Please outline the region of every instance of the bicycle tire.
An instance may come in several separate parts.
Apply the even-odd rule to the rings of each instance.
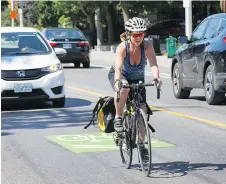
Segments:
[[[145,133],[147,137],[147,149],[149,154],[148,157],[149,157],[148,160],[148,168],[146,169],[145,170],[142,156],[142,153],[139,142],[138,142],[137,147],[138,155],[138,156],[142,170],[145,174],[147,176],[149,176],[152,168],[152,154],[151,143],[151,139],[150,132],[147,120],[145,117],[145,114],[143,110],[141,109],[139,109],[141,118],[143,121]],[[139,141],[139,126],[137,126],[137,134],[138,140]],[[141,123],[140,121],[139,124]]]
[[[124,112],[122,117],[122,121],[124,129],[124,136],[123,136],[126,142],[126,152],[128,153],[127,155],[129,158],[127,162],[125,159],[125,155],[123,154],[122,143],[120,143],[119,147],[120,151],[120,155],[122,159],[122,162],[127,170],[128,169],[130,168],[132,163],[133,151],[131,141],[131,131],[128,120],[129,115],[125,112]],[[120,141],[124,142],[123,141],[123,139],[122,137]]]

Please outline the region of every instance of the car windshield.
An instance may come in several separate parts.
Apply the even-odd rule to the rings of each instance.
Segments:
[[[82,32],[78,30],[74,29],[48,29],[46,33],[46,35],[47,39],[51,40],[52,39],[75,39],[79,38],[80,39],[84,39],[84,36]]]
[[[35,32],[12,32],[10,33],[1,33],[1,54],[2,56],[9,55],[16,55],[35,54],[45,54],[49,52],[50,52],[50,47],[48,47],[48,46],[39,34]]]

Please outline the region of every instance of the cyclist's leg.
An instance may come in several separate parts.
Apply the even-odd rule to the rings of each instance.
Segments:
[[[128,95],[129,91],[129,89],[122,88],[120,92],[120,101],[118,102],[116,102],[117,96],[117,92],[114,90],[114,101],[116,113],[114,123],[115,130],[118,132],[122,132],[123,131],[122,122],[122,117],[123,109],[127,100]],[[109,80],[112,87],[114,89],[114,79],[115,71],[113,67],[111,67],[111,68],[108,75]],[[122,75],[121,80],[123,83],[124,84],[128,84],[128,82]]]
[[[140,120],[144,122],[142,123],[140,123],[139,126],[139,133],[140,141],[141,139],[142,143],[140,146],[141,150],[142,148],[143,156],[142,154],[143,161],[148,161],[149,157],[148,158],[149,154],[148,149],[144,146],[146,145],[148,140],[145,140],[145,136],[147,137],[146,131],[148,130],[145,131],[145,127],[144,120]],[[148,106],[147,108],[146,97],[146,88],[144,88],[146,87],[142,88],[141,95],[142,98],[141,103],[141,108],[144,112],[145,113],[145,117],[143,118],[147,118]]]
[[[140,102],[141,108],[145,113],[145,118],[147,114],[146,98],[146,89],[147,88],[143,87],[141,89],[141,94],[142,100],[140,101],[141,103]],[[140,134],[139,136],[142,141],[144,141],[145,137],[145,129],[144,124],[140,124]]]

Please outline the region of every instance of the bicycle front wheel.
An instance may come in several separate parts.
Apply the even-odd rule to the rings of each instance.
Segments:
[[[130,115],[127,114],[127,112],[125,112],[122,118],[124,131],[121,136],[120,141],[119,150],[120,148],[120,153],[122,160],[123,165],[124,163],[125,168],[129,169],[131,166],[133,153],[131,141],[131,130],[129,124],[130,119]]]
[[[144,112],[141,108],[140,111],[140,113],[137,118],[137,136],[138,138],[137,143],[138,155],[140,163],[142,170],[146,175],[147,176],[149,176],[151,171],[152,165],[152,159],[151,142],[150,131],[148,125],[148,123]]]

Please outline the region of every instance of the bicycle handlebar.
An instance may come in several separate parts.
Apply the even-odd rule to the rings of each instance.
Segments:
[[[119,90],[117,92],[117,98],[116,100],[118,104],[120,97],[120,92],[121,88],[128,88],[132,89],[141,87],[150,86],[155,86],[154,83],[145,83],[131,84],[125,84],[124,86],[120,80],[118,83],[118,88]],[[157,88],[157,99],[160,99],[160,90],[161,89]]]

